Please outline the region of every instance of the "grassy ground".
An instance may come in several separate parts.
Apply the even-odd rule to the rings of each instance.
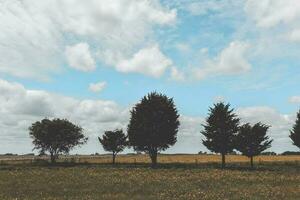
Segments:
[[[294,162],[274,162],[261,164],[254,170],[249,170],[245,164],[230,164],[228,169],[224,170],[218,168],[217,164],[162,164],[156,169],[152,169],[144,164],[119,164],[115,167],[108,164],[70,164],[63,166],[52,166],[32,164],[14,165],[0,165],[0,200],[13,199],[89,199],[300,199],[300,165]]]
[[[162,154],[158,156],[158,163],[181,163],[185,164],[206,163],[220,163],[221,159],[220,155],[208,155],[186,154]],[[111,163],[112,159],[111,155],[89,156],[82,155],[80,156],[61,156],[59,161],[66,162],[86,163],[101,164],[106,163]],[[261,163],[267,163],[278,162],[282,163],[289,162],[300,162],[300,155],[283,156],[279,155],[277,156],[258,156],[254,158],[254,162],[258,164]],[[0,164],[18,164],[31,163],[41,159],[50,159],[49,157],[17,156],[0,156]],[[140,164],[145,163],[150,163],[149,156],[140,154],[142,155],[117,155],[116,162],[125,164],[132,164],[136,163]],[[249,163],[249,158],[241,155],[226,155],[226,162],[233,163]]]

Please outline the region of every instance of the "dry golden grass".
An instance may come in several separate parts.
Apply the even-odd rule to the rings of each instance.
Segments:
[[[221,162],[221,156],[217,155],[191,155],[187,154],[179,155],[181,154],[175,155],[165,155],[163,154],[158,156],[158,163],[182,163],[186,164],[201,163],[217,163]],[[254,162],[296,162],[300,161],[300,156],[296,155],[290,156],[258,156],[254,158]],[[116,159],[116,163],[150,163],[150,158],[146,155],[119,155]],[[99,156],[91,157],[87,156],[78,157],[76,160],[80,162],[95,163],[107,163],[111,162],[111,157],[108,155],[104,156]],[[237,155],[226,155],[226,162],[231,163],[236,163],[249,162],[249,158],[245,156]]]
[[[190,164],[213,163],[217,163],[221,162],[221,156],[217,155],[208,155],[186,154],[160,154],[158,157],[158,163],[169,164],[173,163]],[[88,156],[82,155],[80,156],[60,156],[59,162],[89,163],[94,164],[111,163],[112,159],[110,155]],[[283,156],[279,155],[275,156],[270,156],[264,155],[260,156],[254,157],[254,163],[279,162],[300,162],[300,155],[295,155]],[[13,156],[11,157],[0,157],[0,164],[18,164],[31,163],[37,160],[45,160],[50,159],[46,157],[20,156]],[[148,155],[139,154],[137,155],[119,155],[115,158],[117,163],[131,164],[138,163],[136,164],[145,163],[150,163],[150,159]],[[249,158],[245,156],[239,155],[226,155],[226,163],[242,163],[249,162]]]

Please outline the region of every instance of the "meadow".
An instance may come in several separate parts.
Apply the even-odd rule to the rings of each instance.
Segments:
[[[88,156],[66,157],[60,159],[57,165],[51,166],[36,159],[30,162],[28,157],[19,157],[19,161],[6,158],[0,166],[0,199],[115,199],[300,199],[300,156],[261,156],[255,159],[256,168],[252,171],[248,166],[248,159],[242,156],[234,155],[228,156],[228,168],[224,170],[219,167],[219,156],[213,155],[159,155],[160,165],[155,170],[149,167],[149,158],[144,155],[124,155],[117,158],[118,165],[113,166],[107,162],[111,161],[109,156],[98,156],[94,157]]]
[[[220,163],[221,159],[220,155],[210,154],[203,155],[195,154],[158,154],[158,162],[164,164],[199,164]],[[108,154],[102,155],[65,155],[67,156],[62,155],[58,158],[60,158],[57,162],[73,163],[96,164],[110,164],[112,161],[112,156]],[[300,155],[263,155],[254,157],[254,163],[256,164],[265,163],[263,164],[282,163],[291,163],[295,162],[300,164]],[[27,164],[38,162],[42,160],[49,160],[49,157],[41,156],[0,156],[0,164],[22,164],[29,163]],[[116,163],[123,164],[146,164],[150,163],[149,156],[144,154],[123,154],[116,157]],[[245,156],[241,155],[226,155],[226,162],[230,163],[243,164],[247,164],[250,160]]]

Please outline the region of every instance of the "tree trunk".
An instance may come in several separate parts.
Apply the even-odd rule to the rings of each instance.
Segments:
[[[51,152],[50,155],[51,163],[54,164],[56,160],[56,154],[55,156],[53,152]]]
[[[155,168],[157,164],[157,150],[153,150],[155,151],[149,152],[152,164],[151,166],[153,167],[151,168]]]
[[[115,160],[116,154],[117,153],[113,152],[112,157],[112,164],[115,164]]]
[[[220,154],[222,155],[222,168],[225,168],[226,167],[225,158],[225,153]]]
[[[253,156],[250,157],[251,168],[253,168]]]

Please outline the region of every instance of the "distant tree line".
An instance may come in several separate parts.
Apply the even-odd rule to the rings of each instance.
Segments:
[[[174,145],[177,141],[177,135],[180,124],[178,111],[172,98],[160,93],[152,92],[142,98],[130,111],[130,118],[126,134],[122,129],[108,130],[98,139],[104,150],[112,153],[112,163],[115,164],[115,160],[118,153],[122,152],[127,147],[131,147],[137,152],[143,152],[149,155],[153,167],[157,166],[157,157],[159,153]],[[226,167],[226,154],[237,154],[237,151],[248,157],[253,168],[253,157],[260,155],[277,155],[273,152],[265,152],[271,145],[273,140],[267,136],[267,132],[271,126],[259,122],[252,124],[249,123],[241,124],[240,119],[234,112],[230,105],[222,102],[215,104],[209,108],[209,112],[204,124],[201,133],[204,137],[202,141],[203,145],[210,151],[221,155],[222,167]],[[34,149],[39,150],[39,154],[49,153],[53,164],[61,153],[67,154],[76,146],[84,145],[88,139],[83,133],[83,129],[79,126],[72,123],[66,119],[43,119],[32,124],[28,131],[33,141]],[[300,110],[295,124],[290,132],[290,137],[294,145],[300,148]],[[207,154],[200,151],[199,154]]]

